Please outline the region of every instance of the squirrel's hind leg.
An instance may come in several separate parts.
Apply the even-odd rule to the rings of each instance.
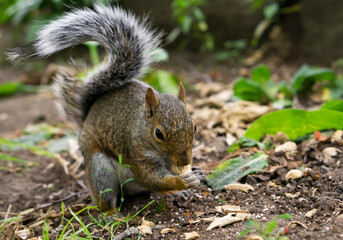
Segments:
[[[116,205],[117,203],[119,183],[117,174],[115,169],[110,158],[108,158],[104,153],[98,152],[93,155],[88,163],[87,169],[88,181],[93,198],[94,197],[102,211],[116,213]],[[104,193],[100,193],[101,191],[105,191]],[[104,190],[111,189],[108,191]]]

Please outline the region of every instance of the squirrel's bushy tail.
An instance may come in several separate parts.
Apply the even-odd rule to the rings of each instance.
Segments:
[[[145,72],[151,62],[154,51],[159,46],[159,36],[153,31],[148,30],[140,20],[135,18],[130,14],[119,8],[96,5],[93,10],[87,8],[73,11],[64,15],[58,19],[51,22],[42,28],[38,33],[37,38],[31,49],[15,49],[7,55],[10,60],[16,60],[22,58],[34,56],[39,57],[46,57],[58,51],[88,41],[95,41],[100,43],[104,47],[107,54],[106,60],[87,75],[81,82],[66,73],[62,73],[58,76],[54,87],[62,102],[62,107],[68,118],[75,121],[80,126],[88,113],[89,109],[99,95],[133,80],[141,77]]]

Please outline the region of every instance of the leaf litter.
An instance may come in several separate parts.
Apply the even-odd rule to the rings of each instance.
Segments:
[[[234,137],[237,141],[253,121],[257,118],[272,110],[272,107],[240,102],[235,106],[225,94],[230,94],[230,86],[219,85],[203,95],[207,97],[215,96],[210,100],[195,104],[189,104],[200,130],[195,143],[202,145],[194,155],[194,164],[199,166],[201,162],[212,165],[212,169],[229,159],[240,157],[244,167],[249,165],[249,158],[262,151],[263,163],[268,168],[260,167],[245,175],[241,175],[231,184],[249,184],[248,192],[233,188],[222,190],[210,189],[204,185],[192,191],[194,196],[188,201],[163,199],[166,205],[161,214],[155,212],[156,205],[154,204],[138,216],[135,221],[130,221],[130,226],[141,226],[137,223],[144,218],[164,227],[160,230],[150,227],[152,235],[144,235],[145,240],[160,237],[184,239],[187,233],[197,232],[200,238],[221,238],[235,235],[244,229],[247,218],[265,222],[280,214],[289,213],[294,216],[294,222],[298,221],[290,231],[289,235],[290,239],[303,239],[309,235],[314,239],[323,239],[323,236],[337,236],[342,233],[339,223],[339,217],[343,212],[341,183],[343,178],[339,160],[342,156],[341,136],[338,131],[329,135],[327,139],[309,138],[301,143],[296,142],[297,150],[276,152],[264,146],[278,147],[282,143],[286,142],[285,138],[270,138],[270,143],[254,146],[242,146],[231,154],[226,151],[233,142],[226,139]],[[68,219],[73,216],[67,209],[72,208],[74,213],[90,204],[90,197],[85,188],[86,183],[84,174],[77,175],[85,170],[75,143],[68,143],[68,148],[58,152],[65,163],[49,165],[52,161],[51,157],[39,155],[32,149],[5,150],[5,153],[25,160],[36,161],[40,165],[31,167],[30,171],[20,170],[23,175],[22,179],[12,176],[10,172],[1,171],[0,183],[4,191],[0,194],[2,215],[12,220],[6,224],[1,222],[4,234],[10,236],[23,234],[27,236],[42,236],[43,219],[47,219],[45,223],[52,238],[59,234],[54,231],[58,228],[63,213]],[[122,213],[132,215],[148,202],[147,196],[126,199]],[[319,157],[327,147],[337,148],[336,154],[331,156],[338,161],[324,162]],[[91,228],[94,236],[106,238],[110,236],[108,232],[100,228]],[[293,170],[300,170],[304,175],[299,178],[286,178],[287,173]],[[16,217],[18,210],[29,209],[32,207],[22,220]],[[46,145],[45,139],[38,141],[38,146],[48,152]],[[62,132],[52,133],[53,138],[58,140],[64,136]],[[126,226],[119,226],[117,234],[126,232]],[[92,223],[87,214],[80,214],[87,223]],[[277,221],[282,226],[286,226],[290,223],[281,219]],[[239,115],[239,110],[250,112],[246,117]],[[157,200],[162,199],[159,195],[151,193],[150,197]],[[82,227],[77,221],[72,225],[76,230]],[[316,210],[311,218],[304,216],[308,212]],[[209,223],[201,220],[208,218],[213,222],[209,231]],[[133,239],[137,238],[136,231],[129,231]],[[61,201],[68,205],[63,212],[61,208]],[[17,183],[9,187],[5,180]],[[8,210],[8,203],[13,203],[12,209]],[[244,212],[237,209],[238,205],[242,206]],[[247,110],[254,107],[261,108],[257,110]],[[1,166],[8,168],[8,162]],[[220,94],[223,89],[228,92]],[[243,167],[242,173],[248,170]],[[306,231],[301,225],[307,226]],[[22,195],[15,195],[19,191]],[[26,191],[22,193],[23,186]],[[224,226],[231,223],[230,227]]]

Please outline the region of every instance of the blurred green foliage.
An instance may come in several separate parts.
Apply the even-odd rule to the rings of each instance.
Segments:
[[[258,66],[253,69],[251,79],[249,79],[242,77],[237,80],[234,85],[234,95],[240,99],[250,101],[256,101],[265,104],[272,102],[278,108],[290,107],[292,104],[292,100],[294,96],[305,95],[311,92],[315,83],[321,82],[321,89],[328,89],[328,93],[327,100],[336,99],[340,99],[343,94],[342,80],[340,76],[337,76],[331,69],[325,68],[316,68],[305,64],[297,70],[292,77],[291,82],[282,81],[277,83],[271,82],[271,74],[269,69],[267,66],[263,65]]]
[[[259,41],[262,36],[266,31],[279,23],[279,19],[280,15],[285,14],[289,14],[299,12],[301,9],[301,4],[295,1],[285,0],[249,0],[251,4],[251,7],[253,10],[262,9],[264,18],[263,20],[259,22],[255,29],[252,40],[251,41],[251,45],[255,47],[258,46]]]
[[[245,39],[237,39],[239,40],[227,41],[225,42],[223,46],[223,49],[217,52],[216,51],[215,58],[218,61],[223,61],[231,59],[233,59],[241,61],[242,59],[243,53],[247,46],[247,40]]]
[[[178,36],[183,35],[188,37],[183,39],[180,45],[184,47],[192,41],[195,40],[200,40],[201,42],[200,51],[210,51],[214,49],[214,40],[212,35],[209,31],[208,25],[206,21],[206,18],[201,8],[207,4],[207,0],[173,0],[171,5],[173,12],[173,16],[176,20],[178,25],[169,35],[166,40],[170,42],[174,41]]]

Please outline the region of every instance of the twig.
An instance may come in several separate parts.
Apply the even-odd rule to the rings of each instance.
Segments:
[[[6,214],[4,220],[7,220],[9,214],[12,206],[13,205],[9,204]]]
[[[35,210],[37,210],[49,207],[53,205],[54,204],[69,200],[70,199],[83,193],[84,192],[80,192],[78,193],[74,193],[69,195],[64,198],[57,200],[53,201],[49,203],[44,204],[36,207]]]
[[[20,214],[18,213],[4,212],[0,212],[0,215],[7,215],[5,214],[10,215],[12,215],[15,216]]]
[[[77,180],[77,184],[85,190],[88,191],[88,189],[86,185],[84,184],[82,180]]]
[[[130,229],[126,229],[126,230],[115,237],[114,236],[114,240],[122,240],[132,235],[135,235],[139,233],[137,232],[139,232],[137,228],[133,227],[128,228]]]

